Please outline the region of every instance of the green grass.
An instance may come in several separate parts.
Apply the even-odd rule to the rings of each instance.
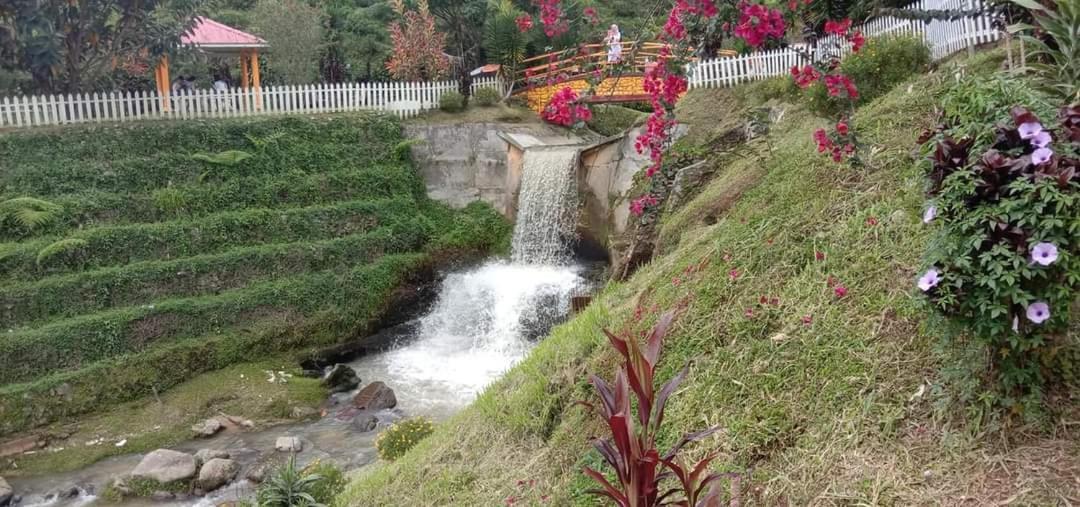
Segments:
[[[660,446],[663,450],[685,432],[720,425],[719,434],[691,447],[690,458],[718,449],[715,471],[734,471],[750,475],[743,499],[754,505],[906,505],[949,504],[964,496],[978,503],[1053,504],[1080,493],[1070,471],[1076,469],[1076,430],[1057,424],[1055,432],[1036,426],[989,432],[942,402],[958,387],[940,374],[945,352],[934,351],[941,332],[930,324],[911,287],[928,234],[919,219],[923,204],[921,170],[910,156],[919,131],[934,124],[934,100],[952,76],[949,72],[914,78],[860,109],[854,121],[862,129],[868,168],[858,169],[837,165],[815,153],[811,133],[828,122],[794,108],[745,159],[728,162],[694,200],[660,221],[665,253],[625,282],[608,286],[587,310],[556,330],[475,402],[394,463],[383,463],[362,473],[339,500],[344,505],[499,505],[519,491],[518,481],[536,480],[536,493],[549,495],[551,505],[605,505],[585,493],[596,486],[579,471],[601,463],[586,438],[605,433],[598,419],[574,401],[596,401],[586,377],[593,371],[609,378],[615,361],[599,329],[644,332],[660,310],[686,305],[667,341],[658,381],[663,382],[690,361],[690,375],[668,405]],[[728,119],[721,118],[693,138],[706,144]],[[1062,422],[1075,418],[1075,402],[1061,400]],[[830,276],[849,289],[847,297],[837,299],[829,285]],[[687,100],[704,105],[717,91],[692,92]],[[761,295],[780,299],[777,306],[759,306]],[[633,320],[636,307],[644,309],[642,322]]]

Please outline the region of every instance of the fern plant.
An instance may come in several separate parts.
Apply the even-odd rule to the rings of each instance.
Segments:
[[[326,507],[322,504],[318,503],[313,495],[317,485],[324,477],[316,473],[306,474],[296,466],[295,455],[292,455],[288,462],[274,471],[270,476],[259,488],[257,494],[257,504],[261,507]]]
[[[63,207],[51,202],[31,197],[19,197],[0,202],[0,229],[19,234],[29,234],[47,226],[55,221],[63,211]]]
[[[1034,19],[1035,25],[1020,23],[1010,26],[1009,31],[1013,33],[1020,32],[1023,40],[1034,47],[1027,68],[1039,77],[1041,83],[1048,93],[1061,98],[1068,104],[1080,101],[1080,2],[1073,0],[1055,0],[1055,8],[1049,8],[1034,0],[1011,0],[1016,4],[1029,9]],[[1040,32],[1041,36],[1031,34],[1036,31]]]
[[[62,255],[71,255],[79,251],[88,245],[87,241],[79,238],[67,238],[53,243],[40,250],[35,260],[40,267],[53,258]]]

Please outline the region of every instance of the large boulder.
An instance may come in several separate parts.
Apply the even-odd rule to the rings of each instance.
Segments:
[[[229,452],[223,450],[213,449],[201,449],[194,454],[196,461],[198,467],[214,459],[228,459],[231,457]]]
[[[202,467],[199,472],[197,483],[197,487],[207,492],[212,491],[230,482],[238,473],[240,469],[239,465],[233,460],[220,458],[215,458],[206,462]]]
[[[378,423],[377,417],[369,413],[361,413],[353,418],[351,425],[352,429],[362,433],[372,431],[377,427]]]
[[[327,387],[331,394],[350,391],[359,387],[360,379],[354,369],[344,364],[339,363],[334,366],[322,381],[323,385]]]
[[[130,474],[131,476],[151,479],[163,484],[190,479],[195,476],[197,469],[195,457],[186,453],[165,449],[158,449],[146,455]]]
[[[197,438],[207,438],[214,435],[218,432],[225,428],[223,424],[216,416],[194,425],[190,428]]]
[[[376,381],[369,384],[359,391],[353,399],[353,406],[361,410],[369,410],[373,411],[392,408],[396,406],[397,402],[396,397],[393,390],[380,381]]]
[[[0,477],[0,506],[5,506],[9,504],[13,496],[14,492],[12,488],[6,481],[6,480]]]

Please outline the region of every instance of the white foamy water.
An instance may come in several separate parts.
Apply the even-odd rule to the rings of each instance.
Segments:
[[[515,263],[556,265],[568,263],[570,258],[569,241],[573,238],[578,215],[578,204],[575,180],[578,154],[577,147],[525,150],[522,181],[519,196],[518,208],[512,241],[512,258]]]
[[[438,299],[430,312],[421,318],[418,335],[404,346],[381,354],[361,358],[352,364],[362,379],[383,379],[396,392],[400,407],[408,413],[443,417],[451,414],[469,402],[494,379],[518,362],[530,348],[529,336],[568,314],[570,297],[586,283],[575,267],[527,265],[493,262],[472,270],[450,275],[444,280]]]

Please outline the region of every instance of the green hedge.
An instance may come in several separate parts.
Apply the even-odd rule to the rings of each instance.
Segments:
[[[846,56],[840,65],[841,72],[852,79],[859,91],[857,105],[861,105],[883,95],[898,84],[926,71],[931,62],[930,50],[921,39],[908,36],[894,37],[870,38],[860,52]],[[828,96],[826,87],[819,82],[810,87],[806,92],[808,108],[820,114],[832,115],[843,111],[846,107],[845,101],[834,100]]]
[[[357,301],[369,299],[366,274],[371,266],[364,266],[344,272],[326,271],[304,274],[257,284],[247,288],[227,291],[215,295],[163,300],[139,306],[111,310],[58,321],[36,328],[4,334],[0,339],[0,384],[27,381],[55,371],[82,366],[99,360],[145,349],[154,344],[219,331],[230,326],[276,314],[291,315],[301,319],[332,308],[347,308]],[[397,256],[385,256],[376,261],[374,265],[400,262]]]
[[[359,114],[326,118],[289,117],[240,121],[216,120],[56,130],[44,133],[13,133],[0,137],[0,196],[32,195],[40,197],[82,192],[95,189],[113,192],[145,191],[198,181],[205,172],[209,180],[288,173],[292,171],[323,172],[346,167],[361,167],[396,162],[393,148],[401,139],[398,121],[386,116]],[[253,156],[235,166],[217,166],[192,160],[191,155],[198,153],[216,153],[230,150],[242,150]],[[251,138],[263,144],[258,147]]]
[[[148,261],[98,270],[46,278],[39,281],[19,283],[4,287],[0,293],[0,312],[10,327],[48,319],[65,318],[110,308],[134,305],[166,297],[196,296],[200,294],[243,287],[259,280],[301,273],[343,268],[373,259],[385,254],[402,253],[423,250],[433,231],[428,223],[419,220],[377,229],[371,232],[318,242],[298,242],[241,248],[218,254],[204,255],[168,261]]]
[[[284,324],[271,319],[202,336],[160,345],[135,354],[126,354],[84,366],[77,370],[56,373],[29,383],[0,387],[0,434],[8,434],[55,421],[61,418],[93,411],[105,405],[129,401],[161,392],[201,373],[286,350],[335,343],[352,336],[365,327],[381,313],[391,293],[410,273],[419,269],[429,259],[423,255],[386,256],[375,264],[353,271],[349,277],[349,298],[340,306],[328,308],[310,319]]]
[[[33,231],[36,236],[62,233],[77,228],[150,222],[207,215],[250,208],[287,208],[324,204],[345,200],[374,199],[414,195],[423,184],[415,170],[402,164],[390,164],[360,169],[343,169],[330,172],[310,173],[297,170],[282,175],[241,177],[215,184],[190,184],[137,193],[91,191],[48,198],[64,210],[51,224]],[[17,238],[17,231],[0,230],[0,238]]]
[[[158,223],[103,227],[77,232],[67,238],[83,240],[86,244],[39,262],[39,253],[62,238],[55,237],[17,243],[0,244],[0,275],[15,279],[36,279],[47,275],[83,269],[131,263],[145,260],[179,258],[224,251],[239,246],[322,239],[367,231],[379,226],[415,219],[418,204],[411,197],[371,201],[354,201],[330,205],[284,210],[262,209],[228,212],[202,218]]]

